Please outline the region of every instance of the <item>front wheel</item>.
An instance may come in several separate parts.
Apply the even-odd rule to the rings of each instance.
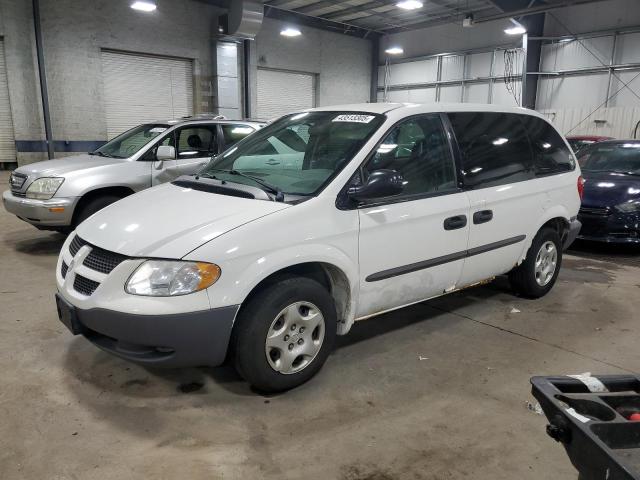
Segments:
[[[521,264],[509,273],[509,280],[515,291],[528,298],[539,298],[549,292],[555,283],[559,272],[562,260],[562,245],[560,237],[554,229],[548,228],[542,228],[534,239],[525,259]]]
[[[259,390],[267,392],[284,391],[295,387],[307,381],[318,372],[326,360],[334,344],[337,326],[336,314],[333,299],[327,290],[316,281],[302,277],[286,277],[261,291],[251,298],[247,304],[242,307],[237,319],[234,348],[236,369],[250,384]]]

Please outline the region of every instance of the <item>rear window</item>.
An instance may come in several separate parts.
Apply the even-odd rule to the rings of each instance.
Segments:
[[[546,121],[537,117],[522,114],[521,118],[524,124],[530,139],[533,152],[534,169],[536,176],[543,176],[571,171],[575,169],[575,161],[571,152],[558,132]]]
[[[465,185],[475,188],[480,188],[522,181],[534,178],[531,146],[522,122],[521,115],[505,113],[483,112],[457,112],[448,114],[461,152],[463,176]]]

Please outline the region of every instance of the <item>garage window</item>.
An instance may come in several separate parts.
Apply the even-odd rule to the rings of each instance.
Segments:
[[[528,138],[519,115],[515,114],[484,112],[458,112],[448,114],[454,130],[462,157],[462,166],[465,185],[469,187],[480,188],[517,182],[533,178],[532,152]]]

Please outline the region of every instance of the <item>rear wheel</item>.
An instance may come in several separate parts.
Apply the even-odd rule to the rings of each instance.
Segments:
[[[550,291],[556,281],[562,261],[562,248],[560,236],[553,228],[542,228],[534,239],[523,263],[510,272],[509,277],[512,287],[523,296],[530,298],[540,298]]]
[[[78,225],[92,215],[98,211],[115,202],[121,199],[121,197],[116,195],[103,195],[92,199],[80,206],[80,210],[78,211],[77,215],[74,220],[74,227]]]
[[[322,285],[311,279],[300,277],[285,277],[256,294],[240,311],[236,326],[234,351],[236,369],[251,385],[260,390],[269,392],[284,391],[295,387],[307,381],[318,372],[326,360],[334,344],[337,326],[335,307],[332,297]]]

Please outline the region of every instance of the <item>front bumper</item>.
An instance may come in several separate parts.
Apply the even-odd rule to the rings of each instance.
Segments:
[[[640,244],[640,213],[625,214],[615,211],[609,214],[591,215],[593,214],[581,214],[577,217],[582,223],[582,228],[577,238],[583,240],[617,244]]]
[[[235,316],[239,307],[238,305],[180,314],[148,315],[133,314],[98,308],[84,310],[73,307],[74,326],[73,333],[82,335],[99,348],[124,359],[150,366],[175,367],[218,366],[225,360]],[[69,304],[58,295],[57,302]],[[60,305],[57,313],[61,316]]]
[[[74,209],[77,202],[77,197],[63,198],[54,198],[47,200],[39,200],[16,196],[9,190],[3,192],[3,203],[6,210],[15,215],[22,220],[42,229],[53,227],[63,227],[70,226],[72,222]],[[51,211],[51,209],[60,209],[64,210]]]

